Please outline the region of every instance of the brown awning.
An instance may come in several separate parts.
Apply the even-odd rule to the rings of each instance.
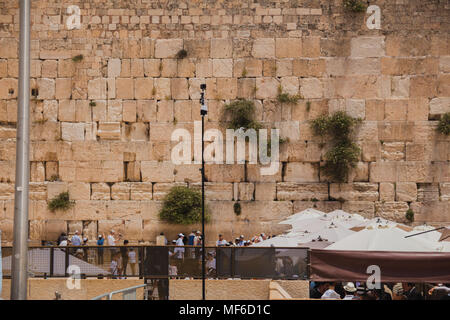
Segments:
[[[372,265],[376,265],[380,267],[382,282],[450,282],[450,253],[404,252],[368,251],[355,251],[325,250],[313,249],[310,253],[310,279],[316,281],[366,281],[371,274],[366,272],[368,267]]]

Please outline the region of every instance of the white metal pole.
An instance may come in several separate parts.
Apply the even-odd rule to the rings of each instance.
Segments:
[[[20,37],[19,60],[19,81],[17,121],[16,156],[15,195],[14,218],[14,234],[12,264],[11,289],[11,300],[27,300],[27,284],[28,272],[27,267],[28,261],[28,201],[30,169],[29,160],[29,119],[30,87],[30,0],[19,0],[20,12]]]

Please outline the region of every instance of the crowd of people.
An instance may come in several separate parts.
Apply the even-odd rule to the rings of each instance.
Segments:
[[[338,283],[324,282],[311,282],[310,287],[310,298],[314,299],[355,300],[436,300],[446,300],[450,299],[450,284],[445,284],[423,285],[422,289],[417,288],[416,284],[412,283],[384,283],[380,284],[379,289],[368,289],[365,283],[353,282]]]

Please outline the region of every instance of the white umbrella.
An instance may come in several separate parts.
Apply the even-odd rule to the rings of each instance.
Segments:
[[[316,218],[322,217],[325,213],[321,211],[311,208],[309,208],[294,214],[290,216],[286,219],[285,218],[284,222],[290,221],[294,221],[293,220],[297,221],[305,219]],[[289,224],[287,223],[280,223],[283,224]]]
[[[305,236],[303,240],[304,242],[303,243],[311,241],[318,239],[322,239],[326,241],[332,242],[336,242],[341,240],[355,233],[355,231],[350,230],[344,227],[339,226],[335,224],[332,222],[329,226],[323,229],[309,234]]]
[[[282,235],[280,235],[251,245],[253,247],[272,247],[270,246],[279,247],[297,247],[298,245],[299,240],[295,238],[291,237],[287,237]]]
[[[50,273],[50,249],[38,248],[36,249],[32,249],[28,251],[28,271],[34,273]],[[96,275],[100,274],[107,275],[109,272],[94,265],[88,263],[69,254],[68,266],[78,266],[81,274],[85,274]],[[64,275],[66,271],[65,268],[65,252],[61,249],[54,249],[53,266],[53,271],[54,275]],[[11,255],[2,259],[3,261],[3,270],[11,270]]]
[[[423,239],[418,239],[415,237],[405,238],[409,233],[402,228],[402,226],[396,225],[378,225],[374,226],[370,226],[343,239],[327,247],[326,250],[348,250],[371,251],[384,251],[435,252],[443,251],[444,250],[443,246],[439,246],[438,243]]]

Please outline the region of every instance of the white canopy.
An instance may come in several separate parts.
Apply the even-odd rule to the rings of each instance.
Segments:
[[[334,250],[387,251],[432,252],[438,252],[446,250],[442,244],[425,239],[414,237],[404,238],[410,234],[410,233],[401,228],[401,225],[379,224],[380,225],[370,226],[343,239],[327,247],[326,250]]]

